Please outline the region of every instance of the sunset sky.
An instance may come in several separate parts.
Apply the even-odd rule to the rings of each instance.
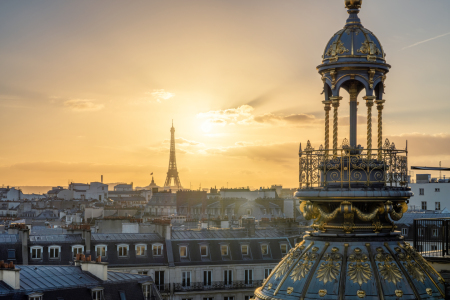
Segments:
[[[210,187],[263,186],[282,184],[287,187],[296,187],[298,180],[298,144],[310,140],[316,148],[323,142],[322,82],[316,68],[320,63],[325,45],[333,34],[343,27],[348,16],[342,0],[135,0],[131,1],[53,0],[20,1],[6,0],[0,2],[0,124],[3,136],[0,151],[0,185],[66,185],[69,180],[77,182],[99,181],[103,173],[105,182],[133,182],[137,186],[149,185],[153,171],[157,185],[163,185],[168,167],[170,130],[172,118],[176,129],[178,168],[182,185],[186,188]],[[386,81],[384,134],[401,149],[409,141],[410,165],[450,166],[450,129],[447,125],[450,111],[450,1],[396,0],[365,0],[360,15],[363,25],[374,32],[382,44],[392,67]],[[348,135],[348,96],[345,92],[340,111],[341,121],[339,141]],[[361,100],[358,112],[362,117],[359,142],[365,147],[365,107]]]

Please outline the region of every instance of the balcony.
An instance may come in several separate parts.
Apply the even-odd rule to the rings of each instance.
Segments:
[[[206,285],[202,282],[191,282],[189,286],[184,286],[180,283],[174,283],[174,292],[185,292],[198,291],[221,290],[225,290],[248,289],[254,289],[261,286],[264,280],[253,280],[251,281],[234,281],[229,284],[225,284],[224,281],[213,281],[210,285]]]
[[[424,257],[428,259],[431,258],[450,258],[449,253],[450,221],[448,218],[437,218],[427,219],[423,218],[414,220],[413,231],[414,229],[413,242],[414,248]]]
[[[299,173],[300,189],[340,189],[344,188],[348,189],[355,188],[398,189],[402,190],[407,189],[408,184],[407,163],[407,150],[397,150],[394,144],[390,144],[388,140],[382,149],[373,149],[351,148],[347,145],[343,145],[341,149],[327,149],[319,148],[319,151],[312,148],[309,142],[306,149],[300,152]]]
[[[155,284],[156,287],[161,294],[165,294],[170,293],[170,284]]]

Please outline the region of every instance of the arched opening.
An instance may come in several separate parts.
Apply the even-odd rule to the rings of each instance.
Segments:
[[[358,96],[362,90],[365,90],[366,88],[364,84],[358,80],[354,79],[351,79],[344,82],[340,87],[348,92],[349,96],[349,105],[348,119],[347,124],[344,123],[343,125],[348,125],[348,131],[344,133],[346,133],[349,138],[350,146],[353,148],[357,147],[358,143],[357,142],[358,113]],[[345,115],[342,115],[344,120],[346,119]]]

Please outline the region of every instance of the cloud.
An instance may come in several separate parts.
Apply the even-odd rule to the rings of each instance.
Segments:
[[[100,110],[104,108],[104,105],[95,103],[91,100],[85,99],[72,99],[64,102],[64,106],[65,106],[74,111],[80,112],[85,111],[96,111]]]
[[[390,142],[395,142],[396,146],[400,149],[405,148],[406,144],[406,141],[408,141],[408,147],[409,155],[414,157],[423,156],[440,156],[442,157],[450,155],[449,151],[450,145],[450,134],[440,133],[435,134],[413,133],[408,133],[387,137],[392,141]]]
[[[276,123],[285,123],[301,125],[306,124],[310,124],[320,122],[322,122],[322,120],[316,118],[315,116],[306,114],[302,114],[280,115],[276,115],[271,113],[267,113],[267,114],[260,115],[258,116],[254,116],[253,120],[258,123],[267,123],[271,124]]]
[[[146,93],[147,95],[151,95],[154,100],[159,103],[160,103],[165,100],[167,100],[174,97],[175,95],[174,93],[168,92],[163,89],[155,89],[151,92]]]
[[[200,142],[190,140],[180,137],[179,138],[175,138],[176,146],[180,145],[187,146],[204,146],[204,144]],[[162,142],[165,144],[169,144],[171,140],[167,139]]]
[[[24,171],[42,173],[54,172],[54,173],[77,172],[92,172],[96,173],[107,172],[142,172],[147,170],[149,166],[143,165],[130,165],[108,164],[87,163],[83,162],[77,163],[54,161],[49,161],[45,162],[24,162],[7,165],[0,166],[0,170],[3,170],[4,172],[17,171]]]
[[[450,32],[443,34],[426,40],[418,42],[409,46],[403,48],[400,50],[403,50],[414,47],[421,44],[437,39],[445,36],[450,35]]]
[[[251,106],[247,105],[242,105],[242,106],[235,108],[220,110],[211,111],[197,114],[198,118],[208,119],[208,122],[218,124],[226,124],[230,122],[237,122],[246,118],[250,117],[252,112],[255,109]]]

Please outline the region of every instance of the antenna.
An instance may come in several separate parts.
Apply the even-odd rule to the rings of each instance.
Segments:
[[[440,170],[440,177],[438,178],[442,179],[442,170]],[[439,163],[439,167],[441,168],[441,160]]]

